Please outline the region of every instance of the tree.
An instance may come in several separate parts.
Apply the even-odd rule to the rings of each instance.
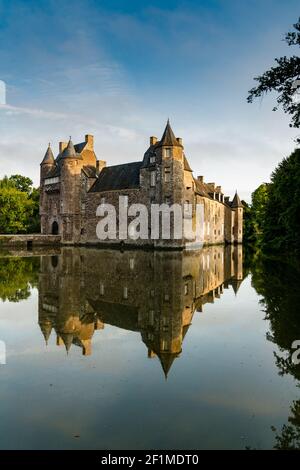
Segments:
[[[39,189],[33,188],[33,183],[30,178],[20,175],[13,175],[9,177],[5,176],[0,182],[0,233],[8,234],[19,233],[33,233],[40,232],[39,203]]]
[[[262,243],[266,219],[266,209],[269,198],[269,184],[263,183],[252,193],[251,202],[250,206],[244,203],[244,238],[246,242],[256,246]]]
[[[32,188],[33,182],[30,178],[17,174],[9,177],[8,181],[12,183],[18,190],[26,193],[29,194],[32,192]]]
[[[6,234],[21,233],[26,233],[29,227],[29,221],[32,216],[34,208],[33,202],[26,193],[20,191],[13,187],[8,187],[0,189],[0,233]]]
[[[246,212],[245,229],[245,237],[246,241],[252,244],[261,246],[266,251],[300,252],[300,149],[296,149],[290,156],[284,159],[277,167],[272,174],[270,183],[261,185],[252,193],[252,203]]]
[[[285,113],[288,113],[291,117],[290,127],[300,128],[300,101],[296,99],[297,95],[297,87],[300,87],[300,57],[294,55],[290,57],[285,56],[275,59],[277,66],[272,67],[261,75],[254,78],[259,84],[259,85],[251,89],[248,96],[247,101],[251,104],[255,98],[261,97],[265,94],[275,90],[278,93],[277,104],[273,109],[275,112],[281,105]],[[293,27],[295,31],[288,32],[285,36],[285,42],[290,46],[300,46],[300,17],[298,21]]]
[[[269,198],[266,207],[263,239],[264,244],[267,248],[286,251],[293,250],[300,252],[300,153],[300,149],[296,149],[290,156],[282,161],[271,175],[271,183],[269,186]]]
[[[28,229],[28,233],[39,233],[40,231],[40,220],[39,209],[40,197],[40,193],[39,189],[33,188],[30,194],[29,198],[32,204],[32,212],[29,218]]]

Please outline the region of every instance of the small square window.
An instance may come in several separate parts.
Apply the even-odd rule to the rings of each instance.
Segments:
[[[166,158],[170,158],[172,155],[172,149],[170,148],[166,148],[165,151],[165,156]]]
[[[170,168],[165,168],[165,179],[164,177],[165,182],[170,182],[171,178],[171,173]]]
[[[131,258],[130,261],[130,269],[133,270],[134,268],[135,262],[134,258]]]
[[[123,297],[124,299],[128,299],[128,288],[126,287],[124,287],[123,292]]]
[[[154,310],[150,310],[149,315],[149,324],[152,325],[154,324]]]
[[[151,164],[155,163],[156,159],[155,156],[150,156],[150,162]]]

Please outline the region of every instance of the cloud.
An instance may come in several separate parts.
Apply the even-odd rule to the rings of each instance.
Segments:
[[[33,116],[38,118],[55,119],[55,120],[60,119],[65,119],[69,116],[68,115],[60,113],[54,112],[48,112],[41,109],[26,108],[9,105],[1,105],[0,103],[0,113],[2,109],[6,114],[11,115],[16,115],[23,114]]]

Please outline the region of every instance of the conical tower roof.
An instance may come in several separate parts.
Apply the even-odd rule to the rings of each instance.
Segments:
[[[237,294],[239,289],[243,281],[241,280],[236,279],[232,279],[231,283],[232,285],[233,290],[235,294],[236,296]]]
[[[52,322],[50,321],[42,321],[44,322],[40,322],[39,325],[42,333],[45,339],[47,345],[50,335],[51,335],[52,327]]]
[[[231,204],[231,207],[235,208],[239,207],[243,207],[243,206],[240,199],[238,194],[236,190],[236,192],[234,198]]]
[[[53,164],[54,166],[55,162],[54,156],[53,154],[50,143],[49,144],[47,150],[41,164]]]
[[[69,351],[73,341],[73,335],[70,333],[64,333],[60,335],[65,345],[67,353]]]
[[[177,146],[182,147],[182,143],[181,145],[176,138],[170,124],[170,122],[168,118],[167,124],[165,128],[164,132],[161,139],[157,144],[157,146]]]
[[[67,147],[64,150],[62,154],[62,157],[65,158],[76,158],[77,155],[76,154],[75,148],[71,139],[70,137]]]
[[[168,374],[174,361],[177,356],[177,354],[171,353],[161,353],[160,352],[159,357],[163,371],[164,371],[165,377],[167,380]]]

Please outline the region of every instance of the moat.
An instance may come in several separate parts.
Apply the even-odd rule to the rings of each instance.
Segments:
[[[242,246],[209,246],[199,251],[157,251],[74,248],[57,248],[28,252],[3,252],[0,256],[0,341],[6,348],[6,364],[0,364],[1,398],[0,449],[262,449],[298,447],[300,439],[300,366],[292,361],[292,342],[300,338],[300,318],[299,265],[280,260],[249,258]]]

